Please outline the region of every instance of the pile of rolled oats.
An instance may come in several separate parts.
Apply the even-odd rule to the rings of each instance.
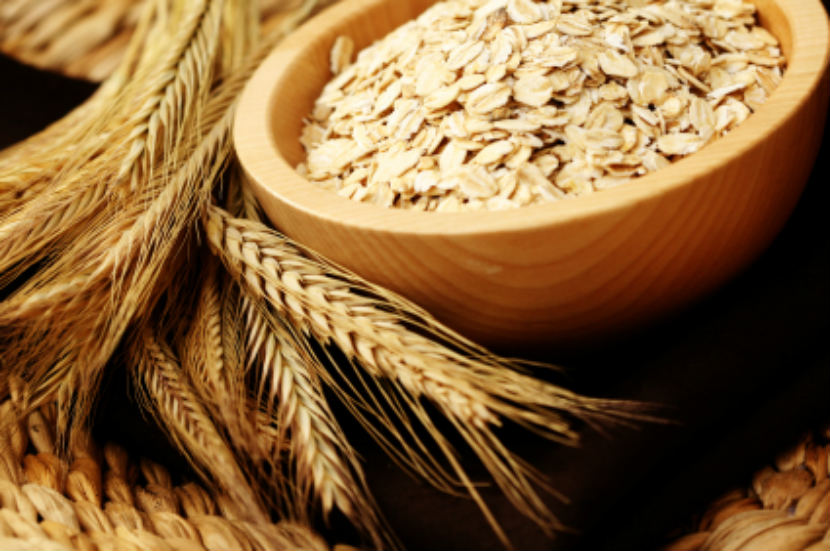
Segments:
[[[338,38],[330,55],[334,79],[326,85],[300,137],[308,156],[297,170],[312,182],[352,199],[392,207],[436,211],[503,209],[577,196],[614,186],[694,152],[744,121],[779,83],[785,62],[776,39],[756,23],[754,5],[740,0],[444,0],[361,52],[351,65],[353,46],[349,38]]]

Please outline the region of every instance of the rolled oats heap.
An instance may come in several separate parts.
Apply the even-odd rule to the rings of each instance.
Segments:
[[[346,37],[337,38],[330,56],[333,79],[325,87],[305,125],[301,139],[308,156],[297,170],[311,181],[350,199],[392,207],[431,211],[498,210],[578,196],[617,185],[690,154],[743,122],[769,95],[781,79],[785,62],[776,38],[757,24],[754,5],[740,0],[547,0],[444,0],[359,53],[353,64],[353,43]]]

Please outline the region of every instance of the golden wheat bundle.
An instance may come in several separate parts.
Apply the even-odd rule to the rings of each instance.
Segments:
[[[136,396],[198,473],[251,525],[265,526],[273,515],[306,523],[317,513],[343,512],[376,548],[397,545],[368,492],[365,473],[328,401],[336,397],[397,462],[444,491],[468,491],[506,545],[509,541],[452,448],[456,440],[468,445],[515,506],[548,531],[560,527],[539,494],[545,480],[505,447],[498,430],[506,420],[568,445],[578,444],[578,423],[608,423],[644,418],[632,404],[583,397],[532,376],[523,363],[496,356],[449,330],[416,305],[329,262],[265,225],[232,157],[229,135],[236,98],[256,66],[281,38],[319,6],[315,1],[268,3],[280,16],[261,26],[255,0],[149,0],[137,16],[129,3],[112,3],[108,29],[131,29],[117,67],[91,99],[48,129],[0,154],[0,375],[0,398],[10,404],[4,430],[47,406],[53,412],[44,424],[55,434],[54,454],[65,461],[88,440],[89,415],[106,369],[128,369]],[[3,45],[36,35],[41,46],[68,21],[96,21],[100,14],[89,2],[74,4],[51,0],[62,19],[39,19],[15,0],[0,8]],[[457,435],[445,435],[435,416],[444,417]]]

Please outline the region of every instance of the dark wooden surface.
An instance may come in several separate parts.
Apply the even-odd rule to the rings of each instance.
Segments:
[[[551,540],[513,510],[495,488],[482,490],[519,549],[654,549],[663,544],[713,498],[730,487],[745,483],[754,471],[808,429],[830,422],[830,356],[827,344],[830,325],[830,195],[819,168],[826,167],[830,149],[826,133],[814,174],[791,220],[773,244],[747,271],[710,297],[680,314],[612,341],[570,351],[540,350],[533,356],[565,366],[565,373],[557,381],[588,394],[660,402],[673,424],[608,429],[604,434],[586,427],[583,445],[578,450],[558,447],[508,426],[502,433],[511,446],[550,478],[552,485],[570,498],[569,504],[549,499],[562,520],[576,530]],[[501,548],[474,505],[467,500],[442,495],[402,474],[353,425],[346,427],[366,461],[367,474],[380,507],[404,543],[410,549],[496,549]],[[0,146],[7,145],[47,125],[91,93],[93,86],[24,67],[0,56]],[[130,432],[134,450],[170,458],[158,435],[145,425],[126,396],[125,384],[117,377],[107,388],[97,426],[101,438]],[[335,541],[352,537],[336,521],[328,534]],[[475,473],[474,461],[462,452]]]

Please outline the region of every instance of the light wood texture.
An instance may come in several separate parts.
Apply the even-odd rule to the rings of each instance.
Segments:
[[[624,185],[574,200],[507,211],[448,214],[390,210],[345,199],[308,183],[292,169],[304,155],[298,140],[302,121],[330,76],[327,55],[337,35],[350,35],[359,50],[431,5],[429,0],[345,0],[309,21],[276,49],[257,72],[243,94],[234,131],[238,155],[269,217],[283,232],[371,280],[403,293],[467,336],[495,346],[583,339],[626,328],[680,307],[715,288],[754,259],[772,241],[793,208],[810,173],[822,134],[830,87],[827,70],[829,51],[827,15],[818,0],[757,0],[762,23],[781,40],[789,64],[783,80],[766,104],[731,134],[671,166]]]

